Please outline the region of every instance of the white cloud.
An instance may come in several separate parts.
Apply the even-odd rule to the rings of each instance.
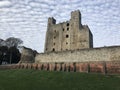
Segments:
[[[7,7],[11,5],[12,3],[9,1],[0,1],[0,8],[3,7]]]
[[[57,24],[59,22],[62,22],[70,19],[70,13],[71,11],[79,9],[81,12],[82,16],[82,20],[83,24],[88,24],[94,36],[94,46],[96,47],[103,46],[116,45],[120,45],[120,9],[120,0],[103,0],[105,1],[97,0],[50,0],[4,0],[0,1],[0,38],[6,39],[7,38],[11,36],[18,37],[16,38],[20,38],[24,41],[24,45],[31,48],[38,50],[39,52],[43,52],[44,47],[44,43],[48,16],[49,17],[55,17],[55,19],[57,20]]]

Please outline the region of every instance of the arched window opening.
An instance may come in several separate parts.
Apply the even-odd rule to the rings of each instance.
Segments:
[[[54,47],[52,51],[55,51]]]
[[[69,28],[67,28],[67,31],[69,31]]]

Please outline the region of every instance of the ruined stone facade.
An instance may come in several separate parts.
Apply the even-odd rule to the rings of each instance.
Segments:
[[[93,39],[92,34],[87,26],[81,24],[81,15],[79,11],[74,11],[72,12],[71,13],[71,17],[70,21],[65,22],[57,24],[56,25],[56,20],[53,18],[49,18],[48,20],[48,24],[46,36],[45,49],[45,53],[34,53],[31,49],[25,48],[24,48],[22,52],[20,64],[16,66],[10,68],[14,68],[15,67],[19,68],[44,70],[55,71],[66,71],[85,72],[91,72],[109,74],[120,74],[120,46],[103,47],[97,48],[93,48]],[[0,67],[0,69],[7,68],[9,68],[10,67]]]
[[[37,53],[36,51],[29,48],[23,47],[22,50],[21,58],[19,62],[20,63],[34,63],[35,61],[35,57]]]
[[[35,59],[35,63],[52,63],[56,62],[63,63],[61,62],[68,63],[73,62],[71,63],[78,62],[94,62],[98,61],[96,62],[101,61],[120,61],[120,46],[112,46],[110,47],[106,47],[96,48],[88,49],[76,50],[68,51],[58,52],[42,53],[36,55]]]
[[[45,52],[60,51],[74,50],[88,48],[93,48],[93,37],[91,32],[88,26],[86,25],[82,25],[81,22],[81,14],[78,9],[77,11],[75,11],[71,12],[71,17],[70,21],[68,21],[61,23],[56,24],[56,20],[52,17],[48,19],[48,23],[46,35],[45,49],[44,50]]]

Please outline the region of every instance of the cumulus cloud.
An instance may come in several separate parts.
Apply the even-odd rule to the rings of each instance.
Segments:
[[[82,23],[84,24],[88,24],[93,34],[94,44],[95,47],[107,46],[112,45],[120,45],[120,19],[120,0],[102,0],[104,1],[98,0],[0,0],[0,38],[5,39],[9,37],[13,37],[20,38],[24,41],[24,45],[31,48],[38,50],[39,52],[43,52],[44,48],[45,35],[47,26],[47,21],[48,17],[54,17],[57,21],[57,23],[69,20],[70,18],[70,12],[77,9],[78,11],[78,8],[81,12],[82,16]]]

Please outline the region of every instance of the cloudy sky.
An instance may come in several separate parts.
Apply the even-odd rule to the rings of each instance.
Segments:
[[[87,24],[91,30],[92,34],[93,32],[94,40],[94,47],[99,47],[115,45],[120,45],[120,0],[0,0],[0,37],[1,39],[5,39],[9,37],[13,37],[20,38],[24,41],[24,44],[23,45],[36,50],[39,52],[43,52],[44,48],[44,43],[46,30],[47,22],[48,17],[54,17],[57,21],[57,23],[69,20],[70,18],[70,12],[76,10],[80,10],[82,14],[82,24]]]

